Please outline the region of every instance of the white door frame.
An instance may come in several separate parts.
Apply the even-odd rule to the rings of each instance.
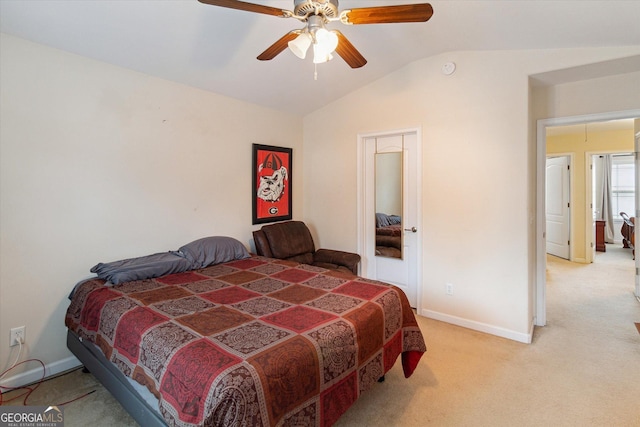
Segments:
[[[360,273],[368,271],[368,264],[373,260],[369,260],[365,253],[367,237],[367,230],[372,230],[374,218],[365,218],[366,196],[367,192],[366,187],[368,184],[366,178],[366,141],[372,138],[403,134],[415,134],[417,141],[416,147],[417,155],[417,173],[418,179],[416,183],[417,197],[416,203],[417,209],[417,220],[415,225],[418,230],[417,247],[418,256],[415,275],[417,286],[416,292],[417,298],[416,312],[421,314],[422,306],[422,289],[423,285],[422,278],[422,206],[422,136],[420,127],[410,128],[386,131],[363,133],[357,134],[357,221],[358,253],[362,255]]]
[[[544,119],[537,120],[537,131],[536,135],[537,145],[536,189],[536,271],[534,319],[534,325],[543,327],[546,323],[546,253],[545,230],[545,183],[546,147],[546,127],[581,124],[612,120],[640,118],[640,109],[601,113],[586,115]],[[636,187],[636,195],[640,189]],[[638,226],[636,233],[640,230]]]
[[[634,154],[635,176],[635,217],[640,219],[640,144],[640,132],[634,134]],[[635,295],[639,302],[640,300],[640,254],[635,256],[636,263],[635,276]],[[634,227],[635,237],[635,242],[640,242],[640,227]],[[638,128],[634,126],[634,131]]]

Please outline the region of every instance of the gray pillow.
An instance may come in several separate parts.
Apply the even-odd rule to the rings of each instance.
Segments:
[[[401,224],[401,217],[398,215],[389,215],[388,218],[389,225],[394,225]]]
[[[145,256],[105,263],[100,263],[94,266],[90,271],[99,277],[113,284],[136,280],[140,280],[162,276],[175,273],[183,272],[189,269],[191,263],[183,256],[174,252],[165,252]]]
[[[191,269],[196,269],[203,268],[209,265],[222,263],[234,260],[249,258],[250,255],[242,243],[233,238],[224,236],[214,236],[196,240],[179,248],[179,252],[183,254],[187,260],[191,261]]]
[[[386,214],[382,213],[376,213],[376,226],[377,228],[389,226],[390,225],[388,216]]]

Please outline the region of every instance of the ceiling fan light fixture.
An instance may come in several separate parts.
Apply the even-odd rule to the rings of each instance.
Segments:
[[[313,46],[314,52],[314,58],[313,62],[316,64],[327,62],[333,58],[332,54],[338,46],[338,37],[336,33],[328,31],[324,28],[320,28],[314,32],[314,42]]]
[[[326,30],[325,28],[320,28],[322,29],[317,30],[315,36],[317,44],[321,46],[322,49],[328,53],[332,53],[337,48],[338,44],[338,36],[334,32]]]
[[[307,51],[311,44],[311,38],[308,33],[304,32],[297,37],[293,40],[288,42],[288,47],[295,55],[301,59],[305,59]]]
[[[334,58],[332,54],[331,56],[331,52],[327,52],[321,45],[317,43],[313,45],[314,56],[313,60],[314,64],[324,63],[329,61]]]

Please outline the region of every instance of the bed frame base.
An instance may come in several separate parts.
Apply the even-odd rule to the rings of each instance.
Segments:
[[[125,376],[110,362],[109,362],[101,351],[91,343],[83,340],[73,332],[69,330],[67,334],[67,346],[72,353],[84,364],[84,371],[92,373],[98,380],[116,399],[123,407],[141,426],[158,427],[166,427],[166,423],[157,410],[150,406],[131,385]]]

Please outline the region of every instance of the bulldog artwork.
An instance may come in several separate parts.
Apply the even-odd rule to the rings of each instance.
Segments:
[[[291,196],[290,185],[291,149],[284,149],[277,147],[262,146],[254,144],[254,182],[256,190],[254,197],[254,223],[269,222],[291,218]]]
[[[272,202],[276,202],[283,196],[285,185],[285,180],[287,180],[287,170],[283,165],[271,175],[264,176],[260,176],[260,181],[257,196],[258,197],[265,201]]]

